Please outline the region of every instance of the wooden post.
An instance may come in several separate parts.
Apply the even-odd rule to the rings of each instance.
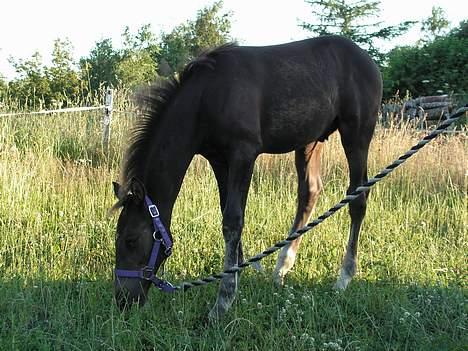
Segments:
[[[109,88],[106,90],[105,101],[105,108],[103,122],[103,150],[106,155],[108,154],[111,128],[112,113],[113,107],[113,90]]]

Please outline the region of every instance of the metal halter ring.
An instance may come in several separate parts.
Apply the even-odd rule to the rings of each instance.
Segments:
[[[156,241],[159,241],[162,240],[156,237],[156,233],[159,232],[155,230],[152,235],[155,242]]]

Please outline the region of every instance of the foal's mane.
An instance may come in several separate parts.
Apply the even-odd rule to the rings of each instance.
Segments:
[[[154,132],[158,127],[169,105],[177,94],[180,88],[189,77],[199,68],[204,67],[214,70],[216,63],[216,56],[221,53],[227,51],[236,46],[236,43],[229,43],[204,53],[187,64],[181,72],[165,80],[154,83],[146,88],[136,95],[136,101],[140,111],[141,112],[131,132],[129,139],[130,146],[127,151],[122,171],[122,179],[125,186],[134,177],[141,176],[143,168],[146,162],[146,158],[151,140],[154,136]]]

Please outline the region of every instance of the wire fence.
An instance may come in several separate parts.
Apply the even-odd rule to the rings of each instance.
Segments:
[[[32,112],[24,112],[4,113],[0,113],[0,117],[13,117],[17,116],[38,115],[42,115],[58,113],[83,112],[82,111],[102,110],[102,109],[106,108],[106,105],[100,105],[102,106],[85,107],[63,108],[65,109],[44,110]]]
[[[108,88],[105,92],[104,100],[105,104],[97,106],[91,106],[77,107],[58,109],[27,112],[14,112],[0,113],[0,117],[10,117],[29,116],[46,115],[64,113],[81,112],[88,111],[101,110],[103,111],[102,128],[102,139],[103,149],[106,154],[108,153],[110,139],[113,110],[114,93],[112,89]],[[117,111],[115,112],[136,113],[129,111]]]

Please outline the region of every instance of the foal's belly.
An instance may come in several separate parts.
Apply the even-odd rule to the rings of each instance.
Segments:
[[[282,101],[267,111],[261,119],[261,128],[263,152],[268,153],[286,153],[300,148],[315,141],[322,141],[328,137],[336,128],[335,123],[335,116],[333,112],[327,104],[319,105],[311,99],[290,99]]]

